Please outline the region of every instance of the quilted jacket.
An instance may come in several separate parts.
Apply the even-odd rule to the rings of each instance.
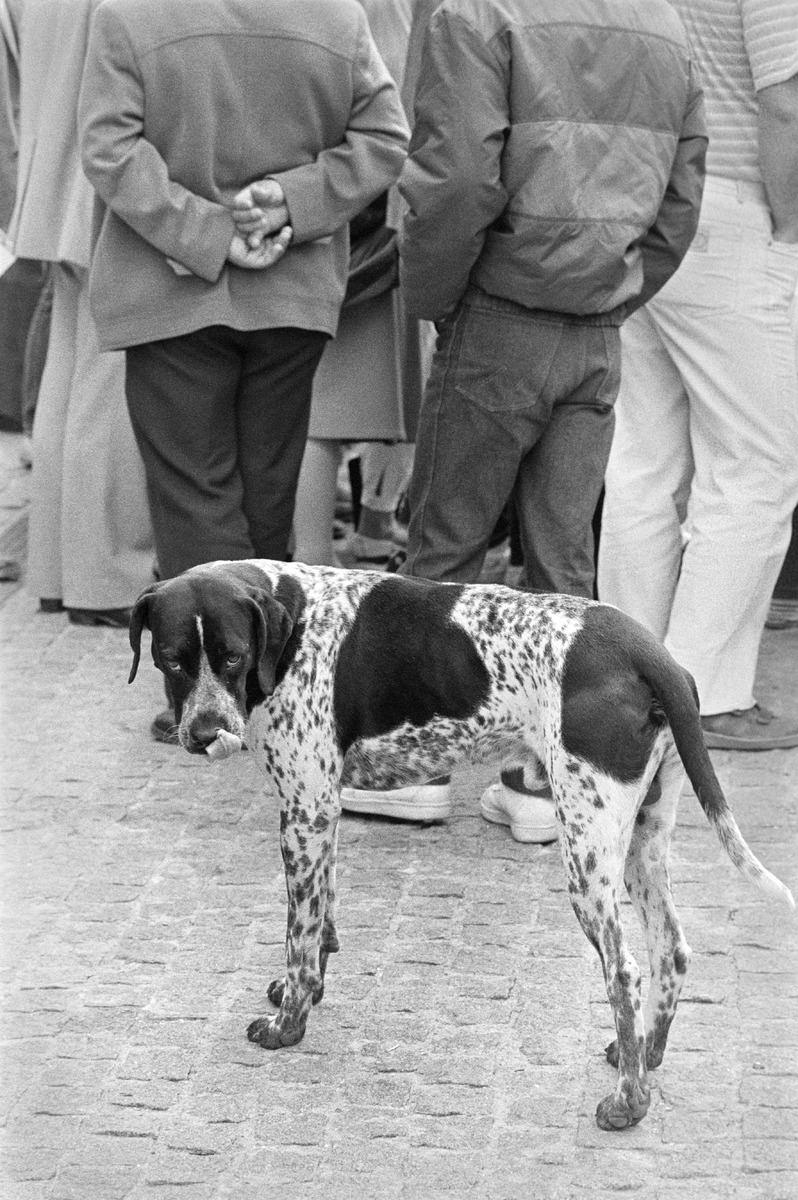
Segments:
[[[399,187],[410,208],[403,224],[402,279],[409,310],[434,321],[453,311],[469,283],[527,307],[579,315],[611,314],[616,323],[656,292],[675,270],[692,240],[698,220],[707,142],[701,92],[695,78],[687,38],[678,16],[665,0],[444,0],[431,19],[422,58],[409,157]]]

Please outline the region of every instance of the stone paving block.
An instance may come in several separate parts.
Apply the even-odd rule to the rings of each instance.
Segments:
[[[219,1196],[235,1200],[263,1200],[266,1195],[277,1193],[290,1194],[289,1188],[299,1195],[324,1195],[313,1188],[314,1180],[322,1160],[318,1153],[306,1154],[301,1150],[284,1148],[268,1149],[264,1148],[256,1152],[249,1150],[241,1155],[229,1176],[222,1179],[219,1185]]]
[[[790,1074],[773,1072],[769,1073],[759,1073],[755,1068],[760,1065],[755,1063],[754,1069],[742,1079],[740,1089],[741,1102],[753,1106],[767,1114],[771,1109],[783,1109],[788,1113],[788,1118],[793,1120],[796,1133],[798,1133],[798,1071]]]
[[[792,1136],[787,1138],[779,1137],[775,1131],[766,1137],[746,1137],[744,1143],[744,1159],[746,1171],[777,1172],[785,1171],[798,1172],[798,1143],[795,1138],[795,1129],[793,1125]]]
[[[798,1172],[793,1170],[763,1174],[753,1173],[742,1180],[732,1194],[733,1200],[793,1200],[798,1192]]]
[[[84,1200],[88,1197],[101,1197],[105,1200],[125,1200],[131,1190],[131,1181],[129,1168],[125,1166],[87,1166],[79,1165],[67,1165],[59,1171],[56,1179],[47,1191],[48,1200]]]

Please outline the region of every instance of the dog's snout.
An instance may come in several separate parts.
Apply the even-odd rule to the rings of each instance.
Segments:
[[[226,727],[219,717],[210,714],[198,717],[193,720],[188,731],[187,749],[193,753],[204,753],[209,745],[214,742],[220,730]]]

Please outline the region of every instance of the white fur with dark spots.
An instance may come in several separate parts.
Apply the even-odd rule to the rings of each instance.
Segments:
[[[790,892],[755,859],[736,826],[705,750],[691,682],[655,640],[616,610],[575,598],[528,594],[498,586],[432,585],[365,572],[257,561],[208,565],[148,590],[135,610],[131,633],[137,663],[142,625],[151,626],[157,664],[183,646],[183,673],[193,672],[182,705],[179,740],[195,753],[218,727],[243,739],[263,764],[281,800],[281,842],[288,892],[286,974],[268,988],[278,1013],[253,1021],[248,1037],[269,1049],[300,1041],[312,1006],[322,998],[327,957],[338,948],[335,911],[335,863],[341,784],[380,789],[425,781],[467,760],[544,771],[552,787],[569,895],[580,925],[600,956],[618,1036],[606,1053],[618,1070],[617,1088],[598,1105],[597,1121],[604,1130],[626,1128],[644,1117],[651,1097],[646,1071],[660,1064],[690,955],[671,896],[667,856],[686,768],[705,811],[735,867],[770,895],[792,904]],[[644,1010],[640,972],[625,939],[619,911],[626,887],[645,931],[652,972]],[[213,666],[223,660],[227,627],[238,648],[250,628],[242,676]],[[270,630],[281,630],[279,646],[269,644]]]

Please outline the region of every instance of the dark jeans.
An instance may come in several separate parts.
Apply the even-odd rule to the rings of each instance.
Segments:
[[[243,332],[215,325],[180,337],[129,348],[126,353],[126,393],[132,423],[145,466],[159,572],[166,579],[204,561],[258,557],[287,560],[297,482],[307,435],[313,377],[328,335],[289,327]]]
[[[620,342],[618,325],[595,318],[582,319],[536,312],[471,287],[453,318],[441,325],[431,373],[421,410],[410,496],[411,521],[405,574],[438,580],[469,582],[478,578],[491,535],[510,495],[514,497],[524,561],[525,585],[537,590],[592,597],[595,566],[592,522],[602,487],[614,426],[613,407],[620,381]]]
[[[32,322],[46,281],[46,264],[39,261],[19,258],[0,279],[0,429],[15,432],[25,430],[30,433],[31,422],[25,423],[25,389],[23,381],[26,347]]]

